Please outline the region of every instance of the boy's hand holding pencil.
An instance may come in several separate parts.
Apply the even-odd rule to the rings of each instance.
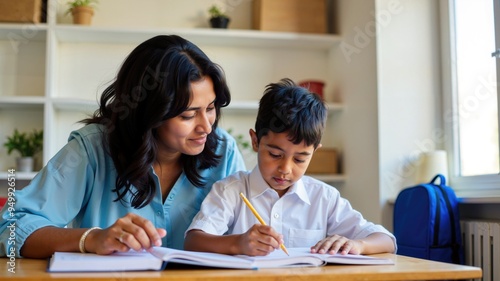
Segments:
[[[249,201],[244,195],[243,193],[240,193],[240,196],[248,207],[252,212],[258,220],[262,225],[267,225],[260,215],[258,213],[253,206]],[[288,255],[290,255],[289,254],[284,244],[280,244],[281,249]]]

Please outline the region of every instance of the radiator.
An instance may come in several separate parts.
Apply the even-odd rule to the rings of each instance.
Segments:
[[[500,222],[492,221],[475,221],[463,220],[461,221],[462,241],[464,246],[465,258],[465,262],[467,265],[476,266],[482,268],[483,274],[483,279],[473,279],[476,281],[500,281]]]

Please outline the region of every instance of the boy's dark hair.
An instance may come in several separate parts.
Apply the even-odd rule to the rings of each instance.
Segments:
[[[266,86],[263,97],[260,99],[258,114],[256,119],[255,128],[258,139],[258,141],[270,131],[277,133],[288,132],[289,139],[293,144],[298,144],[304,141],[307,146],[312,145],[317,148],[320,143],[324,131],[327,115],[327,110],[323,101],[317,94],[309,92],[306,88],[296,85],[291,79],[285,78],[276,83],[272,83]]]

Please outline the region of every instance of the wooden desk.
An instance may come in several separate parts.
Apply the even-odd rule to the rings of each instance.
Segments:
[[[457,265],[431,261],[390,254],[374,255],[395,259],[395,265],[363,265],[359,266],[331,265],[314,268],[292,268],[249,270],[217,269],[202,269],[198,268],[192,269],[168,268],[163,271],[121,272],[91,273],[46,273],[47,260],[23,259],[15,259],[15,273],[9,273],[8,258],[0,258],[0,279],[7,278],[14,281],[23,280],[52,280],[56,279],[63,280],[151,280],[186,281],[190,280],[209,281],[244,281],[248,280],[257,281],[277,281],[281,280],[294,281],[312,280],[316,281],[337,280],[450,280],[482,278],[482,272],[480,268],[468,266]]]

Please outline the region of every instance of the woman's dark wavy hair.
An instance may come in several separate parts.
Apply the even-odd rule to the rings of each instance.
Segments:
[[[269,131],[276,133],[287,132],[290,141],[295,144],[300,144],[303,140],[307,146],[312,145],[317,148],[320,143],[325,127],[327,115],[327,110],[323,101],[317,94],[309,92],[307,89],[296,85],[292,80],[285,78],[276,83],[272,83],[267,85],[259,104],[259,108],[255,126],[256,133],[260,142],[261,137],[267,135]]]
[[[198,156],[182,155],[181,159],[183,170],[190,182],[197,187],[202,187],[206,182],[198,170],[217,166],[221,157],[215,153],[219,140],[215,130],[220,117],[220,109],[230,104],[230,94],[222,69],[208,58],[206,54],[191,42],[175,35],[159,35],[140,44],[129,54],[111,85],[105,89],[101,97],[99,108],[92,117],[81,121],[86,124],[96,123],[105,125],[107,129],[103,144],[107,149],[112,158],[118,174],[114,190],[117,194],[117,201],[123,200],[128,192],[132,192],[131,205],[135,208],[142,208],[154,199],[156,187],[154,179],[149,172],[157,154],[157,147],[155,141],[157,137],[157,128],[166,120],[177,116],[188,108],[192,95],[190,88],[191,83],[199,81],[207,76],[212,79],[216,96],[215,105],[217,115],[212,131],[208,136],[204,150]],[[136,191],[131,190],[131,186],[135,187]]]

